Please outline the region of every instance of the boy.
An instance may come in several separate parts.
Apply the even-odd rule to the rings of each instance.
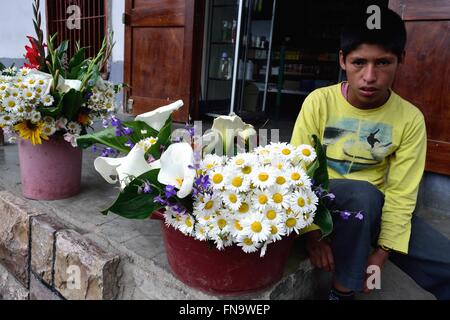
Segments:
[[[311,135],[316,134],[324,145],[326,152],[330,182],[329,191],[335,194],[336,204],[339,210],[364,211],[364,220],[346,219],[333,216],[334,229],[329,239],[321,239],[320,230],[314,225],[306,230],[307,250],[313,265],[333,273],[333,285],[328,299],[336,300],[353,299],[353,293],[361,291],[368,292],[366,281],[368,266],[377,266],[381,269],[388,258],[414,279],[421,286],[432,293],[439,299],[450,299],[450,241],[412,213],[415,208],[418,189],[424,170],[426,151],[426,132],[424,118],[420,110],[390,90],[399,64],[403,59],[406,36],[405,24],[396,13],[386,8],[381,8],[381,29],[368,29],[367,22],[368,15],[364,13],[353,19],[343,30],[341,35],[340,66],[346,71],[347,81],[312,92],[305,100],[294,128],[291,143],[297,145],[304,143],[313,144]]]

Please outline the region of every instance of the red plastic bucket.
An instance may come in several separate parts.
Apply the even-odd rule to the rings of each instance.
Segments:
[[[78,148],[73,148],[70,143],[61,138],[50,138],[50,141],[43,141],[41,145],[32,145],[29,140],[19,140],[19,157],[21,177],[22,189],[23,196],[30,199],[41,200],[54,200],[66,198],[76,195],[80,192],[81,180],[82,154],[82,150]]]
[[[186,236],[176,229],[166,226],[162,220],[161,223],[168,262],[173,273],[177,278],[187,285],[201,290],[208,293],[223,295],[238,295],[262,290],[280,280],[294,241],[294,235],[268,245],[265,257],[260,257],[260,252],[246,253],[238,246],[232,246],[220,251],[214,247],[209,247],[207,242],[197,240],[192,237]],[[164,219],[160,213],[154,213],[153,218]]]

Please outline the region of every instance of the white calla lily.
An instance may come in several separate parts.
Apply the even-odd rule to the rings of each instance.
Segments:
[[[127,185],[128,181],[127,177],[137,177],[146,172],[160,167],[160,160],[155,161],[150,164],[145,160],[145,153],[143,149],[136,144],[126,157],[118,158],[98,157],[94,162],[94,167],[108,183],[113,184],[120,180],[121,189],[124,189]]]
[[[214,120],[211,130],[220,136],[221,140],[215,139],[217,143],[223,143],[223,150],[226,155],[233,155],[234,141],[234,137],[239,137],[245,140],[249,139],[252,136],[257,134],[253,126],[242,121],[240,117],[234,114],[228,116],[220,116],[215,119]],[[213,139],[213,133],[209,132],[202,137],[204,141]],[[213,150],[215,146],[210,143],[204,151],[207,153]]]
[[[161,156],[160,161],[161,165],[161,169],[158,175],[158,181],[163,184],[175,186],[178,190],[177,195],[180,198],[184,198],[192,192],[196,171],[192,167],[194,160],[194,155],[192,147],[187,143],[183,142],[179,143],[171,144]]]
[[[142,121],[144,122],[154,129],[158,131],[162,128],[169,117],[173,112],[177,110],[183,106],[183,100],[178,100],[178,101],[143,114],[139,115],[135,118],[135,121]]]
[[[57,90],[62,93],[65,93],[72,89],[77,90],[75,91],[80,91],[80,89],[82,82],[79,80],[70,80],[64,79],[64,81],[58,85]]]

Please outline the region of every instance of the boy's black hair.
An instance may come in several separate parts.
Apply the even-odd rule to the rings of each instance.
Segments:
[[[380,29],[370,29],[367,25],[367,21],[372,14],[366,13],[367,8],[366,6],[357,8],[349,18],[347,22],[342,29],[341,36],[341,49],[343,53],[344,60],[348,54],[362,44],[376,44],[397,55],[399,61],[401,61],[406,42],[406,30],[404,22],[399,15],[387,7],[379,6],[380,10]]]

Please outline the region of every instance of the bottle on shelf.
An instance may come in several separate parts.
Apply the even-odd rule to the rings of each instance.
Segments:
[[[232,23],[231,36],[231,42],[234,43],[235,43],[236,39],[236,33],[237,25],[237,21],[235,20],[234,19]]]
[[[253,76],[254,66],[253,62],[250,60],[248,60],[246,64],[246,80],[253,80]]]
[[[232,69],[232,62],[230,58],[226,52],[223,52],[220,60],[219,67],[218,77],[222,79],[226,79],[227,80],[231,79]]]

